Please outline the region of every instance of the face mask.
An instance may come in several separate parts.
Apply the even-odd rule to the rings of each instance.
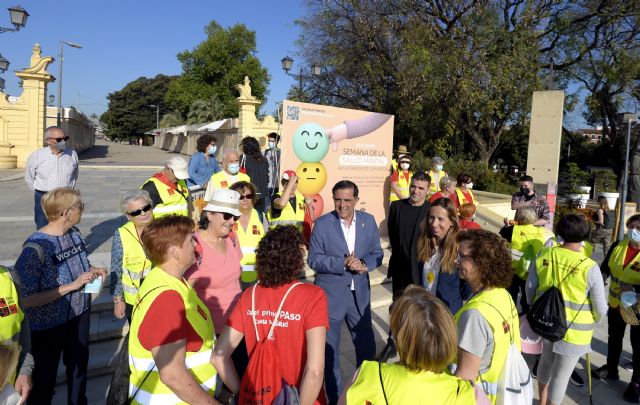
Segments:
[[[234,175],[238,173],[239,171],[239,163],[232,163],[228,164],[228,171],[232,174]]]
[[[627,236],[629,240],[636,243],[640,243],[640,230],[634,229],[629,229],[627,233]]]
[[[470,183],[465,184],[465,186],[467,189],[471,189],[473,188],[473,184],[472,182]]]
[[[270,148],[272,149],[275,148],[275,142],[270,142],[272,141],[268,142],[269,149]]]
[[[524,195],[528,195],[530,191],[531,190],[527,187],[525,187],[521,186],[520,189],[521,193],[526,194]]]
[[[214,145],[210,145],[208,148],[208,154],[210,155],[214,155],[217,149],[218,148]]]
[[[401,169],[406,170],[408,170],[410,166],[410,164],[408,163],[401,163],[400,165]]]
[[[443,165],[436,165],[435,167],[437,171],[442,171],[443,169]]]
[[[59,141],[55,144],[55,148],[62,151],[63,150],[65,150],[66,146],[66,141],[62,140],[63,141]]]

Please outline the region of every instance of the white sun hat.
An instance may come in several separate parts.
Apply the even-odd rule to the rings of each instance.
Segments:
[[[236,191],[223,188],[219,188],[214,190],[211,198],[208,202],[203,211],[217,212],[228,213],[235,216],[241,216],[241,212],[239,210],[239,206],[240,194]]]
[[[188,164],[184,158],[177,156],[175,156],[167,161],[166,166],[170,169],[172,169],[176,178],[181,180],[185,180],[189,178],[188,169]]]

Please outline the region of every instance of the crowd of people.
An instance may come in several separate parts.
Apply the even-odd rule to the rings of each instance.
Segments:
[[[121,198],[120,209],[128,221],[113,233],[110,272],[91,265],[78,225],[85,207],[75,184],[78,175],[77,156],[65,144],[67,138],[61,128],[49,127],[45,135],[47,146],[30,157],[25,177],[34,194],[36,231],[26,239],[14,270],[0,269],[0,403],[50,404],[52,400],[60,357],[66,367],[68,404],[86,404],[91,297],[109,280],[115,318],[127,318],[131,328],[115,368],[127,371],[113,376],[111,390],[125,386],[125,396],[110,395],[109,403],[146,404],[287,403],[293,399],[301,404],[397,404],[420,403],[449,404],[504,403],[504,370],[514,347],[521,348],[521,327],[528,327],[527,339],[538,342],[533,376],[537,378],[541,404],[561,404],[570,381],[579,385],[580,377],[575,367],[581,356],[590,352],[594,327],[607,313],[609,333],[607,364],[593,370],[594,377],[616,381],[627,319],[625,293],[640,292],[640,214],[627,219],[628,237],[609,246],[613,212],[599,199],[593,241],[602,244],[607,256],[600,267],[592,258],[589,222],[577,214],[564,214],[551,232],[544,228],[551,220],[546,199],[534,191],[532,178],[524,175],[510,205],[516,214],[497,234],[483,229],[473,220],[478,207],[471,174],[461,173],[454,177],[444,171],[445,160],[435,156],[429,171],[416,170],[405,147],[391,169],[387,223],[391,253],[388,269],[393,299],[387,345],[377,353],[372,322],[370,272],[381,266],[384,254],[375,217],[357,209],[359,186],[350,180],[341,180],[332,187],[334,210],[317,217],[310,202],[297,189],[297,173],[279,168],[278,134],[269,134],[269,148],[263,153],[254,137],[243,138],[241,151],[225,149],[218,167],[216,138],[202,135],[190,163],[178,156],[168,160],[164,168]],[[538,328],[538,310],[549,298],[556,291],[564,304],[558,316],[565,320],[565,329],[548,332]],[[640,399],[640,326],[630,325],[634,373],[623,397],[632,403]],[[347,381],[342,381],[341,326],[345,322],[355,351],[356,373]],[[204,206],[194,222],[189,186],[205,189]],[[314,284],[300,282],[306,263],[315,273]],[[312,219],[313,227],[305,238],[305,218]],[[607,302],[603,275],[611,279]]]

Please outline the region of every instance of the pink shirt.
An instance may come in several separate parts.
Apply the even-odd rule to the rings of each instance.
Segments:
[[[195,280],[193,287],[199,297],[208,308],[212,316],[215,330],[218,334],[222,332],[231,309],[232,309],[239,298],[241,293],[240,281],[241,267],[240,262],[242,254],[237,235],[232,231],[227,238],[226,254],[219,253],[205,242],[201,240],[197,232],[193,235],[198,242],[196,250],[197,261],[185,273],[184,277],[190,281]]]

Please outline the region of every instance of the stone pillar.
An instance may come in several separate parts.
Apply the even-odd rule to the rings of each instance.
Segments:
[[[526,173],[533,177],[535,184],[546,184],[550,183],[556,185],[558,181],[559,167],[564,100],[564,91],[537,91],[533,93]]]
[[[252,130],[257,122],[255,113],[256,111],[256,106],[260,105],[262,101],[251,95],[250,79],[245,75],[244,84],[237,84],[236,87],[241,95],[235,99],[239,107],[238,138],[241,139],[246,136],[252,135]]]
[[[56,79],[46,71],[47,66],[54,61],[53,57],[42,57],[40,44],[35,44],[29,67],[15,73],[23,82],[23,92],[15,103],[8,102],[8,95],[0,93],[0,167],[9,168],[24,167],[25,162],[30,153],[44,145],[44,134],[46,115],[47,84]]]

